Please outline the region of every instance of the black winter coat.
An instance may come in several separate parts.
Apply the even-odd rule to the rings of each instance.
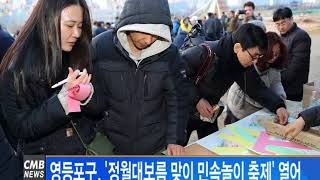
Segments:
[[[261,104],[272,112],[276,112],[279,107],[285,107],[284,101],[278,96],[266,87],[260,78],[254,67],[244,68],[240,63],[236,55],[233,51],[233,44],[232,35],[227,35],[218,41],[212,42],[207,42],[212,49],[216,54],[216,58],[214,62],[213,68],[209,68],[207,76],[199,83],[198,87],[194,87],[192,100],[193,99],[194,107],[201,98],[208,100],[211,105],[217,104],[222,96],[223,96],[233,83],[235,82],[253,99]],[[192,79],[196,76],[199,68],[207,53],[207,50],[202,47],[196,46],[187,50],[182,53],[182,58],[188,66],[187,71],[187,75]]]
[[[159,0],[155,1],[145,0],[127,0],[125,4],[118,23],[114,32],[110,31],[100,35],[93,40],[94,52],[95,56],[94,61],[94,84],[97,94],[101,94],[100,98],[96,98],[98,106],[95,110],[101,109],[106,110],[104,121],[104,132],[115,147],[114,153],[119,154],[156,154],[168,144],[179,144],[184,144],[186,123],[188,114],[187,103],[189,82],[185,76],[185,71],[179,57],[178,49],[172,45],[164,51],[144,59],[140,62],[139,66],[130,58],[127,51],[123,48],[115,35],[118,29],[124,26],[132,24],[160,24],[172,26],[168,2],[167,0]]]
[[[116,37],[110,31],[100,35],[94,39],[93,44],[95,50],[94,71],[94,83],[96,94],[100,94],[100,97],[94,99],[99,106],[94,108],[98,113],[101,109],[106,110],[104,121],[104,132],[115,147],[115,154],[153,154],[164,148],[168,144],[184,144],[186,122],[188,113],[187,104],[187,94],[190,87],[189,81],[183,76],[185,72],[178,55],[178,49],[172,45],[170,48],[161,53],[145,59],[140,63],[138,67],[121,46]]]
[[[303,96],[303,84],[308,83],[309,70],[310,66],[311,40],[310,36],[305,31],[301,29],[294,23],[293,27],[285,34],[281,36],[283,41],[287,46],[288,50],[288,66],[285,71],[283,71],[281,75],[282,83],[287,95],[287,99],[295,101],[301,101]]]
[[[67,128],[71,128],[70,119],[74,122],[85,143],[90,143],[95,134],[92,121],[81,113],[71,113],[67,116],[57,96],[60,90],[60,87],[56,90],[51,88],[48,83],[40,78],[38,79],[27,80],[26,85],[26,90],[19,94],[16,91],[14,84],[14,75],[11,69],[2,75],[1,84],[1,108],[4,118],[4,129],[7,130],[8,138],[15,149],[19,140],[19,146],[22,150],[24,154],[54,154],[69,155],[84,154],[85,150],[74,130],[72,136],[67,136]],[[25,58],[35,58],[40,57],[35,53],[38,51],[31,51],[32,53],[27,55]],[[64,79],[68,74],[62,74],[60,80]],[[67,65],[64,69],[67,71]],[[63,59],[64,61],[68,61],[67,59]]]

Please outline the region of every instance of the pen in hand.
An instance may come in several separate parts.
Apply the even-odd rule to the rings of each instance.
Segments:
[[[55,84],[51,87],[53,89],[65,84],[66,83],[68,82],[68,78],[65,79]],[[85,72],[80,72],[79,75],[80,76]]]

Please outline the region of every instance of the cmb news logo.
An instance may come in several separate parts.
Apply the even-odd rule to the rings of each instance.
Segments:
[[[45,156],[37,155],[25,155],[24,158],[23,166],[24,170],[24,180],[44,180],[45,178]]]

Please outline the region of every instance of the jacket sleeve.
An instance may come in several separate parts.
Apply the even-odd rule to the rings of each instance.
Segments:
[[[92,84],[94,89],[94,93],[91,100],[90,101],[83,109],[84,113],[89,115],[98,119],[102,118],[102,114],[107,108],[107,104],[108,94],[106,91],[106,87],[105,77],[103,73],[103,69],[101,67],[100,69],[100,64],[98,60],[99,58],[99,51],[101,51],[101,49],[97,49],[105,46],[99,44],[97,43],[101,42],[96,39],[94,39],[91,46],[91,50],[92,54],[91,55],[91,59],[94,65],[93,64]]]
[[[106,84],[105,79],[103,75],[103,69],[99,68],[99,63],[98,63],[94,65],[94,72],[92,76],[92,84],[94,89],[94,93],[91,100],[90,101],[87,105],[82,108],[84,113],[89,115],[96,119],[100,119],[102,114],[108,107],[108,102],[107,102],[109,95],[110,94],[106,92]]]
[[[294,40],[293,41],[292,48],[290,52],[289,52],[291,55],[289,60],[288,67],[282,73],[282,78],[281,76],[282,81],[289,83],[292,82],[296,81],[297,76],[298,76],[302,69],[309,68],[310,56],[311,39],[310,38],[307,34],[297,34],[296,38],[298,39]],[[305,71],[304,69],[303,72]]]
[[[305,123],[304,131],[305,130],[309,130],[311,126],[312,127],[320,125],[320,106],[315,106],[317,107],[313,107],[305,110],[298,115],[300,116],[304,119]]]
[[[272,70],[271,73],[272,71],[272,75],[271,79],[272,77],[270,84],[270,89],[283,99],[286,99],[286,94],[284,90],[283,86],[281,82],[281,75],[279,71],[277,70]]]
[[[191,86],[191,82],[187,79],[186,74],[185,67],[177,53],[177,59],[173,61],[169,65],[169,74],[165,82],[165,97],[166,101],[168,118],[167,139],[167,144],[176,144],[183,145],[185,141],[186,137],[186,128],[188,119],[190,103],[190,99],[189,94]]]
[[[5,120],[10,130],[16,138],[35,138],[43,136],[49,133],[59,127],[69,122],[64,110],[56,94],[43,102],[39,106],[32,108],[27,107],[17,103],[18,101],[18,95],[15,91],[13,74],[6,73],[3,75],[2,88],[1,86],[2,95],[1,93],[2,99],[2,112]],[[20,100],[25,98],[20,96]]]
[[[246,71],[243,77],[239,76],[236,80],[237,83],[246,94],[250,97],[269,110],[275,113],[278,108],[282,107],[286,107],[284,101],[277,95],[268,88],[265,85],[258,74],[253,66],[251,68]]]

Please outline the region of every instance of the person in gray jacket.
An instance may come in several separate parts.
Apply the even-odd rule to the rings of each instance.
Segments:
[[[286,95],[283,87],[281,83],[281,77],[280,70],[286,65],[287,61],[287,51],[286,47],[279,36],[274,32],[268,32],[267,34],[269,47],[268,50],[267,55],[256,64],[254,66],[260,77],[267,87],[271,89],[272,91],[283,99],[286,99]],[[233,123],[263,108],[264,107],[247,95],[245,91],[244,92],[236,82],[231,87],[228,93],[227,102],[227,108],[228,106],[226,121],[225,119],[225,124]],[[248,75],[247,78],[253,78],[252,76]]]

